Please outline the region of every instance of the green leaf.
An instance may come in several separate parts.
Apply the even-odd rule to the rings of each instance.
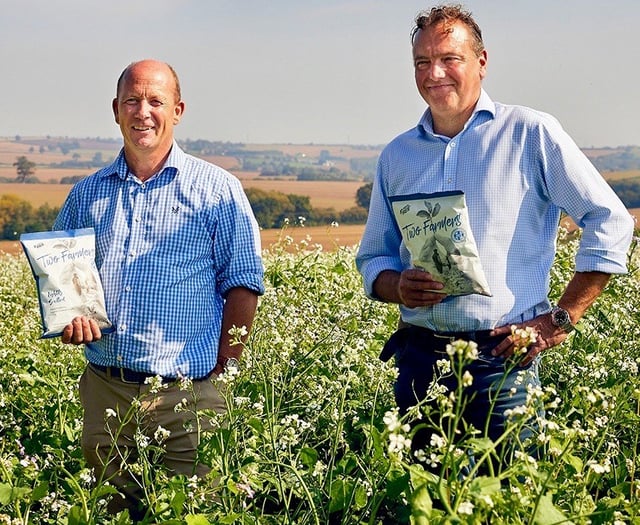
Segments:
[[[500,479],[495,477],[479,476],[472,481],[470,485],[470,491],[477,495],[489,495],[497,493],[501,491],[501,486]]]
[[[429,525],[432,508],[432,500],[429,494],[427,484],[423,484],[414,491],[410,496],[411,514],[411,523],[414,525]]]
[[[185,517],[185,522],[186,520],[187,525],[210,525],[210,522],[206,516],[201,514],[196,515],[190,514]]]
[[[318,453],[315,449],[308,447],[303,447],[300,453],[300,460],[304,466],[305,466],[309,469],[313,469],[318,461]]]
[[[257,417],[252,417],[247,422],[250,427],[257,431],[260,435],[264,433],[264,426],[260,419],[256,418]]]
[[[47,495],[49,491],[49,484],[45,481],[37,485],[33,490],[31,494],[31,501],[33,502],[38,501]]]
[[[0,485],[0,504],[5,505],[22,499],[31,492],[31,489],[27,487],[13,487],[8,484],[4,483]]]
[[[335,479],[331,485],[329,511],[330,513],[342,510],[346,507],[347,498],[353,487],[353,482],[347,482],[342,479]]]
[[[217,517],[215,523],[218,524],[224,525],[228,524],[232,524],[236,522],[240,517],[240,514],[236,513],[232,513],[222,517]],[[213,523],[215,522],[210,521],[207,521],[208,525],[209,523]]]
[[[1,483],[0,486],[0,504],[4,505],[8,505],[11,501],[12,487],[11,485],[5,483]]]
[[[473,449],[473,450],[478,451],[485,452],[494,450],[496,447],[495,443],[488,437],[482,438],[473,438],[469,439],[469,442]]]
[[[67,517],[67,525],[86,525],[87,522],[83,515],[83,512],[80,505],[73,505],[69,510]]]
[[[358,509],[362,509],[367,505],[369,501],[369,497],[366,489],[363,485],[357,485],[355,489],[354,499],[355,503],[355,507]]]
[[[391,498],[395,498],[405,491],[409,488],[409,474],[401,470],[393,470],[388,473],[386,489],[387,493]]]
[[[171,500],[170,506],[176,514],[180,515],[183,505],[186,500],[186,495],[182,492],[177,492]]]
[[[566,524],[572,524],[563,513],[555,507],[551,496],[547,494],[541,497],[534,516],[534,523],[541,525],[549,525],[561,523]]]

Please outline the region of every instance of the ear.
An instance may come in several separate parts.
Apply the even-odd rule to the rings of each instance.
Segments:
[[[486,49],[484,49],[478,58],[480,67],[480,78],[483,79],[486,75],[487,69],[488,55]]]
[[[114,115],[115,121],[118,125],[119,123],[119,118],[118,103],[118,99],[116,98],[114,98],[112,102],[112,108]]]
[[[185,109],[185,105],[184,101],[179,101],[174,108],[173,125],[177,125],[180,121]]]

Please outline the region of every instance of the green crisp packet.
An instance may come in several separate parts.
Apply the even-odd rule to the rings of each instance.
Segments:
[[[405,245],[410,253],[413,266],[431,273],[435,280],[444,283],[444,288],[438,292],[450,295],[463,295],[476,294],[492,296],[482,266],[473,234],[470,227],[464,193],[460,191],[418,194],[389,197]]]

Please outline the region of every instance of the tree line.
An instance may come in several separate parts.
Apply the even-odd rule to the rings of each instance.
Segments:
[[[304,217],[305,225],[328,225],[334,222],[345,224],[363,224],[366,220],[371,185],[367,184],[358,190],[355,205],[347,210],[337,211],[333,209],[315,208],[310,204],[310,198],[306,196],[252,188],[247,188],[246,193],[259,225],[262,229],[281,228],[287,220],[291,223],[298,222],[299,217]],[[50,230],[60,208],[45,204],[35,208],[30,202],[15,195],[5,194],[0,196],[0,240],[17,240],[22,233]]]

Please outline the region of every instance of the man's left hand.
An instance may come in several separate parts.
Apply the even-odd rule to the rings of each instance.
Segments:
[[[512,327],[524,329],[527,327],[531,327],[536,331],[537,335],[536,341],[528,346],[527,350],[522,359],[520,366],[528,366],[533,360],[533,359],[543,351],[560,344],[567,338],[568,334],[563,330],[555,326],[551,321],[551,315],[548,313],[537,317],[528,322],[516,325],[507,325],[494,329],[491,334],[493,336],[507,336],[492,351],[492,355],[508,358],[521,351],[516,343]]]

